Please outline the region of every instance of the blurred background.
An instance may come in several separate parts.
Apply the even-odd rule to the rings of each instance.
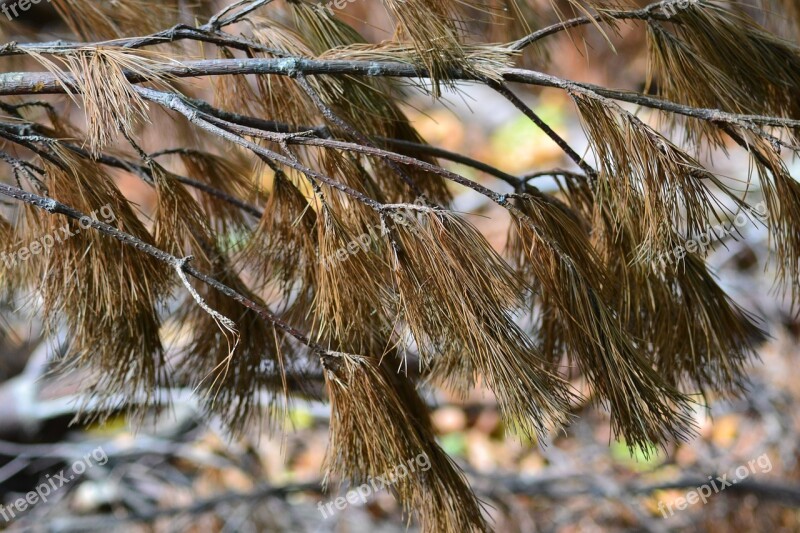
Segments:
[[[329,411],[322,399],[294,402],[282,431],[256,427],[246,437],[230,440],[216,421],[203,418],[190,389],[173,396],[171,412],[134,426],[121,416],[102,426],[71,423],[80,405],[81,376],[49,374],[48,360],[57,356],[61,332],[45,337],[42,326],[28,310],[9,307],[0,313],[0,504],[0,529],[53,531],[233,531],[390,532],[416,529],[406,523],[388,489],[374,493],[366,504],[356,503],[325,517],[319,507],[345,494],[347,487],[322,491],[322,464],[328,440]],[[650,457],[629,454],[626,445],[611,440],[608,418],[600,408],[588,404],[564,432],[552,435],[550,442],[532,442],[507,434],[492,396],[478,391],[464,403],[441,392],[426,392],[441,445],[461,466],[501,532],[686,531],[800,531],[800,382],[797,378],[799,324],[773,283],[766,231],[749,225],[732,234],[707,257],[722,285],[740,304],[761,318],[770,338],[752,364],[748,389],[737,399],[710,398],[696,405],[697,439],[654,452]],[[485,87],[465,84],[436,103],[410,86],[405,110],[423,137],[433,145],[464,154],[519,176],[559,168],[574,169],[556,145],[506,101]],[[604,36],[592,26],[551,38],[545,51],[535,50],[523,59],[527,66],[557,75],[623,89],[643,90],[646,78],[646,45],[640,24],[620,24]],[[588,146],[573,105],[562,91],[514,86],[514,90],[582,155]],[[42,2],[11,22],[0,16],[1,42],[74,39],[48,2]],[[471,193],[455,188],[455,209],[468,215],[499,251],[505,246],[508,221],[504,211]],[[354,0],[336,13],[374,43],[392,37],[392,26],[378,0]],[[731,144],[729,153],[703,153],[702,160],[732,183],[748,178],[748,156]],[[120,172],[117,181],[127,196],[145,206],[152,201],[152,192],[132,177]],[[9,518],[9,505],[46,484],[52,486],[46,499]],[[470,168],[442,162],[451,169],[503,192],[505,185]],[[723,477],[738,481],[700,501],[688,494]],[[558,21],[547,0],[540,1],[533,28]],[[150,149],[168,144],[169,129],[160,137],[151,131],[145,143]],[[558,183],[545,176],[533,182],[542,189],[556,191]],[[24,68],[24,61],[3,59],[3,72]],[[660,117],[633,108],[643,119],[658,126]],[[211,95],[205,81],[195,81],[194,90]],[[194,22],[192,12],[180,1],[186,22]],[[48,100],[66,109],[64,96]],[[221,6],[204,6],[205,14]]]

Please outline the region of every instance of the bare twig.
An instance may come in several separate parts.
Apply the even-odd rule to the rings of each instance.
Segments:
[[[590,165],[559,135],[528,106],[505,85],[500,83],[489,81],[488,84],[495,90],[504,97],[526,116],[561,148],[564,153],[590,177],[596,178],[598,172]]]

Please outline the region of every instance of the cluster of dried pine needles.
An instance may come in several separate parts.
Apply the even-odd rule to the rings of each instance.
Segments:
[[[18,100],[1,103],[0,152],[17,185],[2,185],[0,192],[26,204],[0,221],[0,251],[8,252],[63,223],[53,212],[73,217],[110,204],[116,217],[111,227],[100,224],[20,265],[0,268],[5,298],[36,291],[48,326],[70,331],[71,346],[60,367],[88,373],[87,392],[102,406],[93,416],[125,408],[124,398],[179,384],[196,387],[208,406],[235,433],[266,417],[277,428],[291,396],[312,394],[307,384],[290,382],[293,372],[321,371],[332,407],[329,475],[359,483],[425,452],[433,468],[394,487],[407,513],[416,513],[426,531],[490,530],[462,474],[437,444],[408,362],[426,382],[465,395],[479,384],[493,391],[508,426],[533,439],[566,424],[582,400],[575,379],[584,379],[591,396],[610,411],[614,436],[643,451],[691,436],[696,397],[736,394],[746,381],[746,366],[763,334],[755,320],[726,296],[698,254],[689,253],[675,264],[657,260],[714,224],[751,209],[747,197],[700,164],[698,150],[735,143],[748,152],[766,204],[778,278],[800,304],[800,184],[790,176],[781,154],[797,142],[800,48],[755,23],[739,3],[697,1],[679,9],[657,3],[642,10],[620,3],[569,1],[577,18],[561,27],[594,24],[610,32],[626,17],[642,21],[649,50],[649,86],[682,114],[670,114],[667,126],[684,128],[683,142],[675,142],[606,95],[565,80],[555,84],[573,97],[598,169],[581,160],[585,175],[559,173],[562,194],[548,195],[512,176],[514,192],[502,195],[441,168],[400,108],[404,87],[381,74],[383,64],[412,68],[432,81],[426,88],[434,98],[464,79],[498,85],[515,62],[532,60],[517,48],[480,42],[482,34],[504,41],[521,37],[546,14],[527,1],[382,0],[398,28],[392,40],[372,45],[335,14],[304,0],[238,2],[204,26],[176,26],[153,37],[130,37],[164,30],[164,20],[179,20],[178,2],[122,0],[113,6],[88,0],[53,0],[70,30],[83,39],[117,39],[94,44],[6,46],[2,54],[24,71],[33,59],[53,76],[54,88],[84,108],[86,128],[70,123],[67,101]],[[510,211],[508,249],[502,255],[465,219],[449,210],[451,181],[473,188]],[[213,77],[214,102],[203,102],[199,88],[181,83],[181,59],[192,53],[207,53],[216,44],[215,58],[229,65],[285,60],[287,68],[269,73],[234,71]],[[149,154],[135,141],[151,130],[160,105],[171,110],[178,145]],[[121,194],[113,175],[120,170],[135,175],[154,188],[153,208],[141,210]],[[370,77],[354,71],[308,76],[296,69],[300,59],[371,65]],[[325,260],[367,234],[369,247],[332,264]],[[165,327],[180,327],[187,340],[174,347],[164,347]],[[241,23],[238,35],[223,31],[222,21]],[[393,143],[416,147],[405,155],[389,151]],[[15,94],[41,93],[39,80]],[[200,282],[186,291],[187,273]],[[546,67],[546,54],[537,53],[534,62]],[[186,42],[205,42],[199,51]]]

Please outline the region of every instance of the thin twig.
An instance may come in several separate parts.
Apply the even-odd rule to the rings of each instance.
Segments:
[[[526,116],[561,148],[564,153],[589,176],[595,178],[597,177],[597,171],[590,165],[559,135],[527,105],[508,88],[505,84],[489,81],[487,84],[504,97]]]
[[[373,141],[363,134],[356,128],[340,117],[327,105],[323,101],[319,95],[310,84],[303,74],[298,74],[295,78],[297,82],[300,86],[307,94],[326,119],[340,128],[360,143],[367,146],[376,147]],[[388,165],[412,190],[419,197],[424,197],[423,193],[403,168],[398,165],[393,161],[388,161]]]
[[[668,5],[677,4],[679,0],[671,2],[655,2],[641,9],[624,11],[604,10],[594,16],[583,16],[560,22],[534,32],[512,43],[510,47],[512,50],[519,51],[544,38],[572,28],[606,21],[610,19],[617,20],[659,20],[666,21],[670,19],[670,15],[655,11]]]
[[[224,8],[210,19],[208,23],[200,28],[206,30],[217,30],[228,25],[231,25],[241,20],[252,12],[272,2],[272,0],[239,0]],[[235,14],[231,15],[226,18],[222,18],[233,10],[246,4],[249,4]]]

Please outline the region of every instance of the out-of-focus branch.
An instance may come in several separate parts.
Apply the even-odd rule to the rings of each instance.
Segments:
[[[670,483],[610,485],[601,481],[597,476],[585,473],[568,472],[526,479],[518,476],[485,476],[473,473],[469,475],[477,492],[488,499],[502,498],[510,495],[543,497],[559,501],[584,496],[600,500],[612,500],[628,504],[630,499],[649,495],[660,490],[684,489],[691,490],[708,483],[707,479],[686,477]],[[194,516],[215,511],[221,505],[242,504],[276,498],[284,500],[288,495],[300,493],[324,494],[321,480],[316,482],[274,486],[262,486],[247,492],[227,492],[186,505],[145,511],[131,511],[127,514],[85,516],[78,518],[61,518],[50,522],[51,526],[59,525],[69,530],[93,530],[128,523],[151,523],[157,519],[185,515]],[[744,481],[726,488],[725,493],[714,496],[735,495],[754,495],[761,499],[794,507],[800,506],[800,489],[791,486],[760,482]],[[662,530],[659,523],[647,520],[649,532]],[[639,516],[640,522],[649,517]]]

